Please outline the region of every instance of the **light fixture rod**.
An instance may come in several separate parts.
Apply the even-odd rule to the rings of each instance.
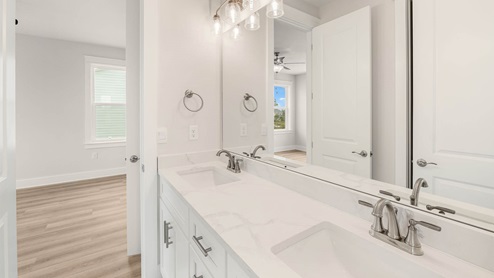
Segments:
[[[215,13],[215,15],[218,15],[219,10],[228,2],[232,0],[225,0],[218,8]]]

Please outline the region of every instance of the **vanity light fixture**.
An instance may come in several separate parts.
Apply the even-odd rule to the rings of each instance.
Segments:
[[[267,7],[266,16],[269,18],[278,18],[284,15],[283,2],[283,0],[272,0],[272,1]]]
[[[245,24],[244,26],[246,30],[253,31],[258,30],[260,27],[260,20],[259,16],[260,16],[258,12],[256,12],[252,14],[245,20]]]
[[[219,35],[222,31],[222,26],[220,16],[217,14],[215,14],[213,18],[213,31],[215,35]]]
[[[246,9],[250,9],[248,10],[253,11],[254,9],[255,2],[259,1],[257,0],[243,0],[243,7]]]
[[[242,11],[246,10],[250,11],[254,11],[259,0],[225,0],[217,9],[213,18],[213,31],[215,35],[221,34],[223,30],[223,23],[219,13],[221,9],[225,6],[224,12],[224,16],[229,23],[233,24],[237,23],[237,25],[233,27],[231,34],[232,38],[238,39],[240,32],[239,26],[237,22],[241,15]],[[267,6],[266,16],[270,18],[278,18],[284,15],[283,4],[283,0],[272,0]],[[260,18],[258,12],[252,12],[246,19],[244,25],[246,30],[254,31],[260,29]]]
[[[230,21],[232,23],[236,23],[239,17],[243,7],[239,1],[240,0],[228,0],[228,3],[225,8],[225,14],[229,22]]]
[[[232,29],[231,34],[232,39],[236,40],[239,39],[240,35],[240,25],[238,24]]]

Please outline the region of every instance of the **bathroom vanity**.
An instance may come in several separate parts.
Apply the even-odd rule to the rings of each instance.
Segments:
[[[359,200],[372,204],[378,202],[378,198],[312,179],[306,176],[250,159],[243,161],[241,174],[227,171],[226,161],[217,160],[213,153],[209,153],[210,162],[201,162],[208,160],[180,159],[188,163],[160,168],[160,262],[162,277],[278,277],[494,277],[494,255],[489,247],[494,247],[494,234],[475,231],[447,219],[435,219],[423,213],[410,211],[398,205],[393,206],[399,210],[397,217],[412,218],[426,221],[442,227],[441,232],[423,230],[422,256],[411,255],[391,245],[376,239],[369,234],[373,220],[372,209],[358,204]],[[469,246],[455,246],[453,253],[443,247],[456,240],[458,233],[476,238],[480,245],[473,240]],[[400,232],[405,237],[408,221],[398,221]],[[477,258],[472,258],[470,247],[477,251]]]
[[[223,29],[221,56],[222,137],[220,151],[216,150],[159,157],[160,217],[160,264],[162,277],[229,277],[494,277],[494,135],[491,122],[494,116],[491,107],[493,96],[489,73],[494,65],[492,26],[492,1],[399,0],[361,1],[354,7],[346,0],[319,1],[317,12],[311,14],[285,4],[285,16],[272,20],[261,16],[256,31],[234,32],[242,21],[258,10],[262,14],[278,1],[260,1],[254,10],[242,9],[242,19]],[[286,150],[305,153],[301,163],[280,155]],[[304,70],[295,74],[296,64],[304,66]],[[212,13],[215,22],[222,15]],[[190,116],[195,120],[204,114]]]

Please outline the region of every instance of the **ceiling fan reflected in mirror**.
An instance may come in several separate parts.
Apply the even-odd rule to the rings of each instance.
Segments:
[[[285,57],[280,57],[280,52],[274,52],[275,57],[274,60],[274,72],[277,73],[278,73],[284,69],[287,70],[292,70],[285,65],[296,64],[305,64],[305,62],[297,62],[285,63],[284,61]]]

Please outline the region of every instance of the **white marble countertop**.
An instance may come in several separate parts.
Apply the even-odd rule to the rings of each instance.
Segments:
[[[412,256],[372,237],[368,233],[371,223],[322,203],[248,173],[244,171],[238,174],[228,173],[240,179],[240,181],[213,187],[196,188],[184,181],[177,172],[199,167],[212,166],[224,169],[226,164],[218,161],[170,168],[158,170],[160,177],[166,179],[175,189],[236,254],[259,276],[264,278],[283,277],[300,277],[277,257],[271,250],[276,245],[322,222],[331,222],[347,230],[351,231],[358,236],[370,240],[375,240],[377,244],[392,251],[398,256],[403,256],[444,277],[493,277],[494,273],[424,245],[425,254],[421,256]],[[355,203],[359,198],[366,200],[366,196],[356,196]],[[362,210],[369,210],[369,208],[362,207]]]

